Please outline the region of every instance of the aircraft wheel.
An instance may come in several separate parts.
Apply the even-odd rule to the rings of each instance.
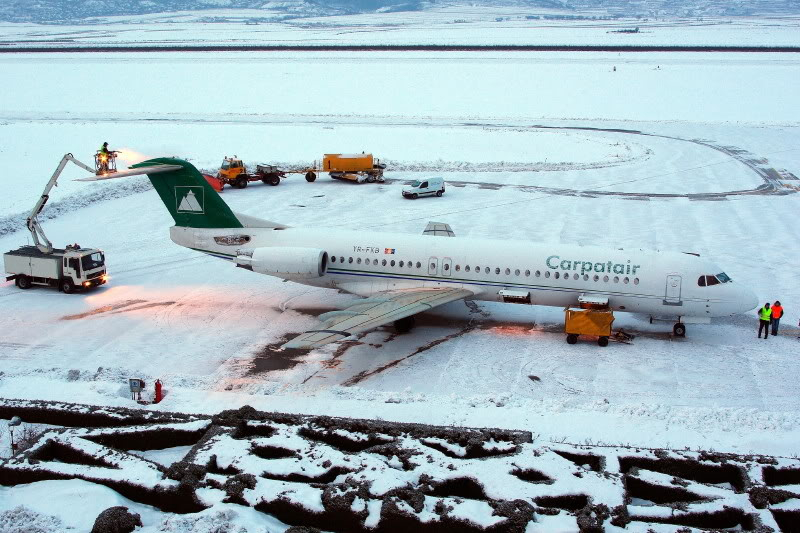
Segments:
[[[574,334],[568,334],[566,340],[568,344],[576,344],[578,339],[578,335]]]
[[[75,286],[71,279],[64,279],[61,283],[60,287],[62,292],[66,294],[71,294],[75,292]]]
[[[394,323],[394,327],[397,333],[405,333],[409,331],[414,327],[415,321],[414,316],[410,316],[402,319],[396,320]]]
[[[440,190],[436,192],[436,196],[439,197],[441,197],[443,195],[444,191]]]
[[[306,181],[310,183],[315,181],[316,179],[316,174],[313,172],[307,172],[305,176]]]
[[[602,347],[604,347],[608,345],[609,343],[609,338],[604,336],[600,336],[598,340],[598,345]]]
[[[685,325],[681,323],[678,323],[674,325],[673,330],[674,335],[678,337],[684,337],[686,333],[686,329]]]
[[[18,288],[25,290],[31,288],[32,283],[29,277],[24,275],[20,275],[15,279],[15,283]]]

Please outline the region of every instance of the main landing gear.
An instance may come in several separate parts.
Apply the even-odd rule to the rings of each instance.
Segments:
[[[395,321],[394,324],[395,331],[400,334],[409,332],[414,326],[415,322],[414,316],[410,316]]]

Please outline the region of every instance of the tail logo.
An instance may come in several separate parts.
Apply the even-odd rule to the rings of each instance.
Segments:
[[[194,186],[175,186],[174,188],[177,205],[177,213],[183,213],[204,214],[204,191],[202,187]]]

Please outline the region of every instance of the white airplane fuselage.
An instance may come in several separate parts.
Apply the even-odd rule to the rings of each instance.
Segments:
[[[724,272],[722,268],[694,254],[514,241],[404,234],[293,228],[262,228],[206,229],[173,226],[170,231],[171,239],[179,245],[235,262],[238,250],[262,248],[304,248],[324,250],[328,257],[325,273],[318,277],[300,278],[289,275],[275,276],[308,285],[336,289],[366,297],[390,290],[424,287],[457,287],[472,291],[476,300],[505,301],[500,291],[529,292],[530,304],[560,307],[575,306],[580,295],[606,297],[611,309],[691,322],[708,322],[712,318],[747,312],[757,305],[756,296],[748,289],[732,281],[703,286],[699,282],[701,276],[715,276]]]

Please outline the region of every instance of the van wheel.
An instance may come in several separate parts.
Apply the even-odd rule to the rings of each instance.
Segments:
[[[239,189],[243,189],[247,187],[248,183],[247,179],[243,177],[239,177],[241,178],[237,178],[234,182],[234,186]]]
[[[418,198],[418,194],[417,193],[413,193],[411,196],[412,199],[416,199]]]
[[[61,283],[60,287],[62,292],[66,294],[71,294],[75,292],[75,286],[73,282],[69,279],[64,279]]]
[[[600,336],[598,340],[598,345],[602,347],[604,347],[608,345],[609,343],[609,338],[604,336]]]
[[[440,190],[436,192],[436,196],[439,197],[441,197],[442,196],[444,191]]]
[[[568,344],[576,344],[578,339],[578,335],[574,334],[568,334],[566,340]]]
[[[307,172],[305,176],[306,181],[310,183],[315,181],[316,179],[316,174],[313,172]]]
[[[21,289],[25,290],[31,288],[32,284],[31,280],[28,276],[20,275],[15,280],[16,286]]]

